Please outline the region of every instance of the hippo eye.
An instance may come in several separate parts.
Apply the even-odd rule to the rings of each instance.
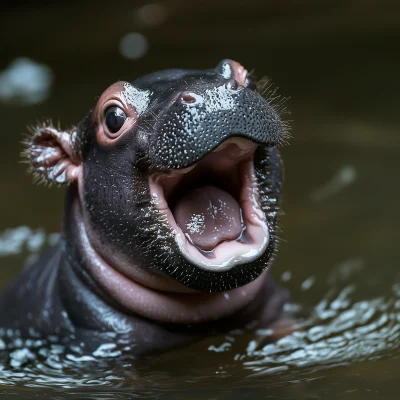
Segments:
[[[114,106],[112,106],[106,110],[104,120],[105,118],[105,123],[108,129],[111,133],[117,133],[121,128],[124,124],[126,120],[126,115],[122,109],[118,107]]]

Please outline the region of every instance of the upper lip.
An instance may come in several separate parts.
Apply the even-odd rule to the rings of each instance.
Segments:
[[[236,136],[244,139],[249,143],[256,143],[262,146],[275,146],[284,142],[286,135],[285,126],[274,107],[264,98],[260,94],[245,88],[232,97],[230,91],[222,90],[222,86],[209,90],[203,89],[204,102],[195,107],[182,106],[181,102],[175,102],[159,116],[154,126],[155,135],[151,136],[148,156],[153,166],[161,170],[181,169],[192,166],[226,141]]]
[[[158,175],[163,178],[160,182],[164,190],[164,194],[169,203],[172,200],[171,197],[175,191],[179,191],[179,187],[188,184],[195,183],[194,181],[202,179],[210,183],[210,181],[217,180],[230,191],[234,189],[238,189],[239,183],[239,175],[237,169],[242,161],[251,160],[258,145],[242,138],[236,137],[227,140],[205,156],[192,166],[180,169],[174,169]],[[222,156],[221,152],[225,150]]]

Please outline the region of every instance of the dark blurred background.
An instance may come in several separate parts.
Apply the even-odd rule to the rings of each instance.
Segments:
[[[272,2],[259,0],[235,1],[202,1],[172,0],[154,3],[133,1],[99,2],[14,1],[2,6],[0,16],[0,69],[5,71],[16,58],[25,57],[50,68],[54,79],[44,100],[31,105],[21,104],[11,95],[1,101],[0,157],[2,165],[0,172],[1,193],[7,194],[0,199],[0,228],[27,223],[39,226],[44,220],[51,230],[58,227],[61,192],[32,186],[30,177],[25,174],[25,166],[19,163],[20,142],[27,125],[49,117],[66,127],[79,121],[109,84],[119,79],[131,80],[147,72],[169,67],[198,68],[214,67],[222,57],[236,59],[259,77],[267,74],[278,87],[281,94],[290,98],[288,105],[292,112],[294,141],[346,142],[351,145],[384,148],[392,148],[400,144],[398,137],[400,81],[399,77],[400,57],[398,47],[400,36],[400,5],[396,2],[387,0],[377,1],[368,0],[328,1],[305,0]],[[133,33],[126,43],[128,55],[120,54],[123,38]],[[3,78],[0,82],[0,88],[7,83]]]
[[[270,377],[279,387],[285,378],[293,383],[304,371],[301,366],[316,363],[306,380],[279,393],[297,395],[298,387],[310,398],[337,398],[352,393],[354,398],[373,398],[378,392],[385,400],[398,391],[400,316],[399,234],[400,114],[400,2],[386,0],[298,0],[288,1],[248,0],[210,1],[167,0],[158,2],[118,1],[109,2],[15,1],[0,5],[0,256],[0,288],[22,267],[27,253],[9,252],[12,240],[7,241],[7,229],[24,226],[49,232],[60,231],[64,191],[60,188],[34,185],[20,156],[26,126],[48,118],[66,128],[80,121],[106,87],[117,80],[132,80],[146,73],[166,68],[212,68],[223,58],[234,58],[259,77],[268,76],[283,97],[288,97],[286,104],[291,113],[283,116],[292,124],[292,143],[282,149],[285,171],[281,242],[273,273],[292,293],[295,303],[317,310],[333,290],[340,291],[349,285],[356,288],[351,301],[332,302],[333,318],[320,322],[327,336],[335,335],[331,344],[310,342],[311,353],[305,352],[292,376],[284,374]],[[240,376],[246,376],[247,370],[227,352],[227,369],[240,369]],[[216,364],[206,361],[210,370],[199,370],[198,375],[215,376]],[[318,365],[342,365],[329,373],[320,374]],[[202,350],[195,353],[198,363],[208,353]],[[374,313],[369,321],[363,319],[365,308]],[[183,364],[179,354],[169,368]],[[364,301],[364,308],[360,308],[357,300]],[[318,352],[323,344],[328,352]],[[245,354],[246,343],[238,352]],[[249,392],[247,398],[259,398]],[[190,370],[188,381],[195,376]]]

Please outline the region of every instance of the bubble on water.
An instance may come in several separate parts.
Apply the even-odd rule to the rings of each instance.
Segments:
[[[12,61],[8,67],[0,73],[0,101],[25,105],[32,105],[41,103],[46,100],[50,93],[50,89],[53,83],[54,77],[53,73],[49,66],[41,64],[27,58],[21,57]]]
[[[282,273],[281,278],[282,281],[286,282],[290,281],[290,280],[292,277],[292,275],[290,271],[286,271]]]
[[[46,235],[42,229],[33,232],[32,233],[27,239],[27,248],[29,252],[36,252],[40,250],[44,244],[46,239]]]
[[[147,4],[135,10],[135,21],[138,25],[145,26],[156,26],[161,24],[165,22],[167,18],[167,11],[166,7],[162,4],[158,3],[153,3],[151,4]]]
[[[143,34],[135,32],[131,32],[122,37],[119,44],[119,49],[122,56],[128,59],[134,60],[138,59],[142,57],[147,53],[149,46],[148,42],[146,38]]]
[[[28,362],[35,359],[36,358],[34,354],[28,349],[26,348],[21,348],[23,349],[18,349],[14,351],[10,354],[11,361],[10,363],[13,368],[18,368],[22,366]]]
[[[301,289],[304,291],[308,290],[314,285],[315,281],[315,277],[310,277],[303,281],[301,285]]]
[[[26,226],[22,226],[17,228],[10,228],[5,230],[0,236],[0,255],[9,255],[22,253],[21,252],[24,244],[30,236],[32,232],[30,228]]]
[[[59,232],[55,232],[57,233],[52,233],[48,235],[47,240],[49,245],[52,246],[56,245],[60,239],[61,235]]]
[[[20,254],[25,250],[31,253],[38,253],[44,246],[46,242],[51,245],[55,244],[61,235],[58,233],[52,233],[47,236],[43,229],[33,229],[26,226],[21,226],[14,228],[8,228],[0,234],[0,256],[7,256]],[[27,260],[30,262],[33,260]]]

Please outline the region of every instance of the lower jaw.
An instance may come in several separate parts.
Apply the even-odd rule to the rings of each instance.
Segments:
[[[204,271],[221,273],[232,269],[240,265],[249,263],[261,257],[265,252],[269,244],[270,236],[268,225],[265,215],[260,206],[257,179],[255,174],[253,158],[248,158],[237,164],[240,177],[240,197],[238,201],[242,214],[246,237],[246,241],[234,240],[221,241],[210,251],[204,251],[195,246],[192,242],[178,225],[166,199],[163,186],[159,180],[168,180],[168,176],[160,174],[149,175],[149,187],[153,205],[167,221],[175,236],[175,241],[183,257],[198,268]],[[174,178],[179,171],[175,171]]]
[[[257,278],[244,286],[221,293],[204,293],[191,290],[186,292],[187,288],[180,293],[154,289],[122,273],[118,266],[111,265],[102,257],[96,249],[100,249],[98,241],[88,233],[87,227],[88,219],[85,215],[80,201],[77,196],[71,205],[72,211],[71,225],[74,243],[80,255],[80,259],[84,261],[86,269],[105,294],[109,297],[123,310],[128,314],[136,314],[154,321],[181,324],[194,324],[212,321],[230,316],[249,305],[259,293],[266,278],[265,271]],[[157,275],[146,271],[141,271],[140,281],[145,280],[145,276],[154,285],[154,280],[159,280],[166,282],[165,277],[161,278]],[[131,265],[133,271],[141,268]],[[174,281],[178,287],[182,285]],[[173,280],[167,278],[168,282]]]
[[[245,234],[247,239],[241,243],[239,239],[221,242],[210,252],[212,256],[208,257],[190,242],[178,226],[174,225],[175,239],[182,255],[198,268],[204,271],[215,272],[220,273],[232,270],[240,265],[249,263],[261,257],[265,252],[269,244],[270,237],[267,223],[257,201],[255,200],[249,204],[242,204],[245,218]],[[251,218],[247,217],[251,214]]]

